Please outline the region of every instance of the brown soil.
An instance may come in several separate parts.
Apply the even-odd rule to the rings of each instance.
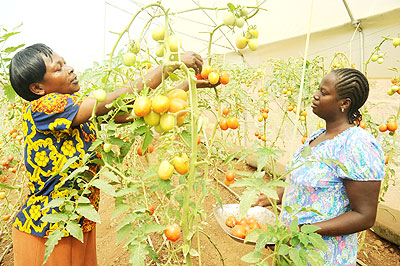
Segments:
[[[115,231],[118,223],[110,219],[114,208],[113,198],[107,195],[102,195],[100,207],[100,214],[103,222],[97,226],[97,240],[98,262],[99,266],[118,266],[129,265],[129,253],[124,249],[123,244],[116,245],[116,235]],[[250,265],[241,261],[240,258],[252,250],[255,246],[248,244],[244,244],[233,239],[222,230],[213,216],[212,212],[216,202],[214,196],[209,196],[205,201],[203,206],[209,218],[204,226],[204,230],[209,236],[221,254],[226,266],[232,266]],[[367,231],[365,244],[359,255],[360,265],[376,266],[396,266],[400,265],[400,248],[388,242],[376,235],[371,231]],[[201,234],[200,239],[201,265],[210,266],[222,265],[220,256],[216,249],[206,237]],[[228,191],[216,182],[212,183],[219,191],[224,204],[233,203],[238,203],[235,197]],[[9,266],[13,265],[12,250],[11,247],[0,263],[0,265]],[[1,240],[0,245],[0,256],[2,255],[9,244],[10,240]],[[154,246],[159,246],[162,238],[154,234],[151,239]],[[236,166],[242,170],[249,171],[249,167],[242,165]],[[198,259],[194,258],[194,264],[199,265]],[[223,180],[224,176],[221,173],[218,179]],[[240,194],[240,189],[232,188],[236,192]],[[194,242],[197,250],[197,238]],[[173,244],[174,245],[179,245],[179,241]],[[160,254],[161,261],[164,254]]]

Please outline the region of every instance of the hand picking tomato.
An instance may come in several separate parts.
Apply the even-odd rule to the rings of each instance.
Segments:
[[[180,237],[181,233],[181,228],[178,224],[174,223],[175,224],[168,225],[164,231],[164,233],[167,239],[173,242],[177,241]]]

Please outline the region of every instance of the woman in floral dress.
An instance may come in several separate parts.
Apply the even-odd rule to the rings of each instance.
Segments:
[[[362,73],[354,69],[347,68],[334,70],[326,75],[321,82],[318,92],[313,97],[312,109],[315,114],[326,121],[326,128],[314,132],[296,152],[293,157],[289,170],[293,169],[288,180],[290,185],[285,193],[278,191],[281,199],[284,194],[283,206],[292,206],[311,207],[323,215],[312,212],[301,212],[296,215],[300,224],[312,224],[321,228],[316,232],[323,236],[329,251],[321,253],[326,265],[355,266],[357,258],[357,233],[373,226],[376,216],[381,180],[384,176],[384,158],[382,148],[375,138],[365,130],[355,125],[362,118],[359,110],[367,99],[369,91],[368,81]],[[269,199],[261,195],[256,204],[262,206],[270,205]],[[289,224],[292,218],[283,208],[282,214],[282,221]],[[308,156],[301,155],[304,149],[310,149],[312,153]],[[304,164],[305,161],[313,162]]]

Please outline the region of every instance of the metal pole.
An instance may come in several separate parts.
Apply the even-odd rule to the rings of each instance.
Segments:
[[[351,20],[351,22],[353,26],[358,28],[358,30],[360,33],[360,70],[365,74],[364,55],[364,35],[363,30],[361,26],[361,21],[359,20],[355,20],[347,3],[346,0],[342,0],[343,3]]]

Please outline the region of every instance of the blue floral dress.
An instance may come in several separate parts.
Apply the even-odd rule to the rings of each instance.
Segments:
[[[74,190],[80,190],[78,183],[73,181],[63,182],[73,171],[82,165],[83,157],[88,153],[92,143],[96,138],[96,128],[92,122],[87,122],[75,127],[71,125],[83,99],[79,95],[71,94],[50,93],[36,100],[25,103],[23,110],[24,154],[25,164],[29,179],[28,184],[29,192],[21,209],[14,219],[13,226],[21,231],[41,237],[46,237],[53,231],[60,228],[58,224],[41,221],[42,217],[48,214],[60,212],[58,208],[44,208],[54,199],[68,195]],[[99,189],[90,186],[89,200],[97,210],[100,198]],[[95,227],[96,223],[81,216],[78,220],[83,232],[89,232]],[[65,171],[61,171],[66,162],[74,156],[80,158]],[[90,174],[95,174],[100,166],[94,165],[88,165]],[[97,158],[97,154],[92,154],[93,159]],[[68,232],[64,230],[65,236],[68,236]]]
[[[289,179],[290,186],[286,189],[284,205],[292,205],[296,204],[302,207],[311,207],[319,211],[322,215],[312,212],[301,212],[297,214],[299,224],[320,222],[331,219],[351,210],[344,184],[342,179],[349,179],[359,181],[374,181],[381,180],[384,176],[384,155],[381,146],[373,136],[365,130],[358,127],[350,127],[332,139],[327,140],[314,147],[311,147],[311,155],[302,156],[303,150],[308,147],[310,142],[323,133],[325,128],[314,132],[296,152],[292,160],[292,169],[299,167],[291,172]],[[357,233],[348,235],[332,237],[323,237],[327,245],[328,253],[323,252],[325,265],[338,265],[343,266],[356,265],[357,255]],[[336,160],[343,164],[339,167],[331,161],[323,163],[317,158],[323,158]],[[288,212],[282,211],[282,220],[289,224],[291,220]],[[308,158],[318,159],[316,163],[303,164]]]

